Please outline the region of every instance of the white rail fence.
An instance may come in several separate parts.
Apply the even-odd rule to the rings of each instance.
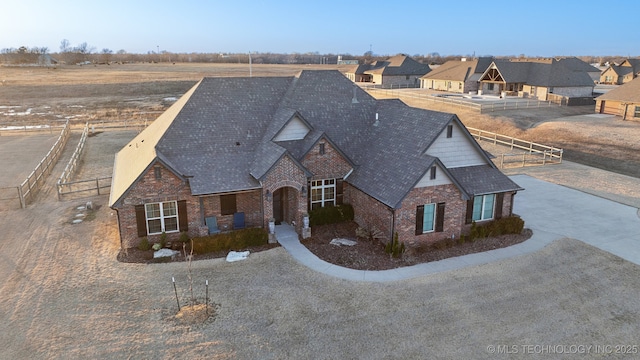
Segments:
[[[467,129],[476,140],[480,140],[507,147],[511,150],[518,149],[519,153],[503,153],[499,155],[494,159],[494,163],[500,168],[534,166],[553,164],[558,164],[562,162],[563,153],[563,149],[536,143],[479,129],[467,127]]]

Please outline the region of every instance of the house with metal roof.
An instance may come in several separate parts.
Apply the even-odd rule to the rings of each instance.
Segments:
[[[398,55],[383,61],[377,61],[371,64],[360,64],[345,72],[345,75],[354,82],[365,82],[390,88],[395,87],[420,87],[420,78],[432,70],[429,65],[420,63],[406,55]]]
[[[218,230],[229,231],[235,228],[234,218],[241,213],[246,226],[267,228],[271,219],[293,225],[300,234],[309,235],[311,230],[304,225],[305,214],[317,208],[349,204],[353,207],[357,224],[380,234],[386,242],[396,233],[408,246],[458,236],[468,230],[472,222],[483,222],[511,215],[514,196],[521,188],[496,168],[455,114],[413,108],[396,99],[376,100],[337,71],[303,71],[295,77],[203,78],[164,113],[115,155],[109,206],[116,211],[122,248],[134,247],[146,236],[151,242],[165,232],[170,240],[185,231],[191,236],[205,235],[210,231],[206,219],[214,219]]]
[[[492,62],[493,58],[489,57],[481,57],[473,59],[450,60],[420,78],[421,84],[421,88],[460,93],[478,92],[479,87],[479,79]]]
[[[601,84],[620,85],[629,82],[637,77],[640,73],[640,59],[634,58],[626,59],[618,65],[614,64],[609,65],[601,74],[599,78]]]
[[[573,66],[573,62],[563,59],[546,58],[542,59],[497,59],[493,61],[480,78],[480,90],[482,94],[505,95],[514,95],[546,101],[559,98],[574,99],[574,103],[579,103],[583,100],[593,104],[593,89],[595,85],[593,80],[587,71]]]
[[[628,82],[597,97],[595,110],[597,113],[608,114],[619,116],[624,120],[640,120],[640,79],[638,77]]]

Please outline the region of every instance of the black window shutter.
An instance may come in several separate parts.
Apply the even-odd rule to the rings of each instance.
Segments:
[[[181,232],[184,231],[188,231],[188,222],[187,209],[187,205],[185,200],[182,200],[177,202],[178,207],[179,229]]]
[[[435,232],[443,232],[444,222],[445,207],[445,203],[438,203],[437,206],[436,219]]]
[[[416,216],[416,225],[415,234],[418,235],[422,234],[423,232],[424,209],[424,205],[419,205],[418,207],[417,205]]]
[[[343,203],[343,180],[341,179],[337,179],[336,182],[336,205],[342,205]]]
[[[467,207],[466,211],[465,224],[469,224],[472,223],[473,219],[473,197],[472,199],[467,201]]]
[[[496,193],[495,212],[495,219],[499,219],[502,218],[502,211],[503,205],[504,193],[498,193],[497,195]]]
[[[147,226],[146,221],[145,206],[143,205],[136,205],[135,208],[137,227],[138,236],[141,237],[147,236]]]

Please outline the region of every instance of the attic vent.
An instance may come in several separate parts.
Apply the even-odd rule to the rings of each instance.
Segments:
[[[242,144],[240,142],[236,142],[235,144],[236,146],[240,146]]]

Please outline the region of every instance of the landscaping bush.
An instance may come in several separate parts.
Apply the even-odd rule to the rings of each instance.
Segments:
[[[147,251],[151,249],[151,246],[149,242],[147,237],[143,237],[140,242],[138,246],[138,249],[143,251]]]
[[[251,246],[255,246],[266,245],[268,242],[268,233],[265,229],[259,228],[250,228],[224,233],[216,234],[203,237],[198,237],[193,239],[193,251],[197,254],[202,254],[211,252],[226,251],[232,250],[237,251],[244,249]]]
[[[335,206],[328,206],[315,209],[309,212],[309,218],[310,226],[332,224],[348,221],[352,221],[354,218],[354,211],[352,206],[347,204]]]
[[[387,243],[385,247],[385,252],[390,254],[393,258],[398,258],[402,256],[402,255],[405,251],[405,247],[404,242],[399,242],[398,239],[398,233],[396,232],[395,231],[394,236],[392,242]]]
[[[491,223],[484,225],[477,225],[474,221],[472,224],[469,235],[469,239],[472,241],[479,238],[493,237],[508,234],[521,234],[524,228],[524,220],[517,216],[511,216],[492,221]]]

